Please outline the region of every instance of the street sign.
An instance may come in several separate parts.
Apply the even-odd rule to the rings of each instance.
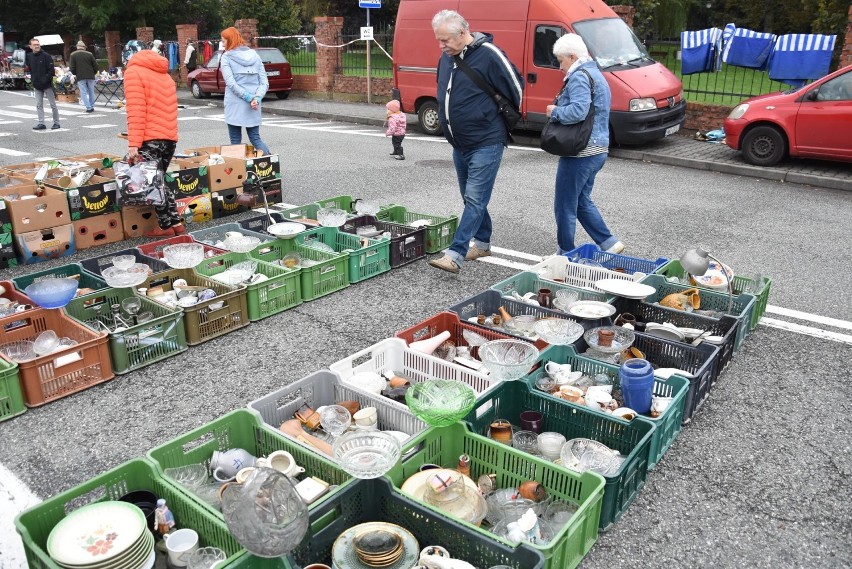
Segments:
[[[374,9],[381,9],[381,0],[359,0],[359,8]]]
[[[373,40],[373,27],[362,27],[360,28],[361,32],[361,36],[360,39],[363,40]]]

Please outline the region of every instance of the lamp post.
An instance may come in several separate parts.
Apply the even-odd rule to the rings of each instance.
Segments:
[[[723,264],[716,258],[700,247],[686,250],[680,258],[681,265],[687,273],[699,276],[706,274],[711,259],[718,263],[727,281],[728,299],[727,309],[726,313],[730,315],[732,307],[733,288],[732,286],[733,276],[728,274]]]

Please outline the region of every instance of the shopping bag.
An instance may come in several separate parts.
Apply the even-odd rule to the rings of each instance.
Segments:
[[[130,206],[161,205],[165,202],[164,181],[164,174],[158,167],[158,161],[140,161],[132,162],[124,160],[114,162],[113,167],[120,194],[120,201],[122,206],[126,205]]]

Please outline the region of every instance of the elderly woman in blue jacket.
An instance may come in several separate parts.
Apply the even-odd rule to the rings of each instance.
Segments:
[[[260,138],[259,129],[261,122],[261,102],[268,89],[268,83],[265,68],[257,52],[246,45],[239,31],[234,26],[221,31],[221,38],[225,46],[225,51],[221,59],[221,68],[226,87],[224,102],[225,116],[231,144],[240,144],[242,139],[242,128],[245,127],[250,143],[265,154],[271,154],[270,150]]]
[[[546,113],[550,120],[568,124],[580,123],[585,119],[592,104],[595,112],[593,127],[588,145],[575,157],[560,157],[556,175],[554,209],[557,228],[558,253],[562,254],[575,248],[575,233],[577,220],[601,249],[613,253],[621,253],[624,249],[623,243],[613,235],[590,196],[596,176],[603,166],[608,156],[609,136],[609,121],[611,94],[607,83],[594,60],[590,56],[586,45],[579,35],[569,33],[561,37],[554,43],[553,54],[557,57],[560,67],[566,74],[565,85],[557,100],[557,104],[547,106]],[[593,100],[590,79],[595,83]]]

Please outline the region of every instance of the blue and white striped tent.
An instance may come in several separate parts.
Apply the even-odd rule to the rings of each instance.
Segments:
[[[716,27],[697,31],[687,31],[681,32],[681,49],[682,71],[683,75],[713,71],[718,70],[715,64],[717,54],[719,50],[722,31]]]
[[[775,35],[768,33],[758,32],[743,28],[736,28],[729,41],[724,45],[723,60],[726,64],[742,67],[758,69],[765,69],[774,44]]]
[[[808,80],[817,79],[829,73],[832,54],[835,45],[836,35],[810,34],[787,34],[778,37],[771,55],[769,63],[769,78],[795,86],[801,86]]]

